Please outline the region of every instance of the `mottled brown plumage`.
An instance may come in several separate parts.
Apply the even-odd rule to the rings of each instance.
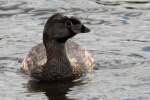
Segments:
[[[92,71],[94,65],[94,61],[91,55],[84,49],[74,42],[69,40],[68,39],[74,36],[79,33],[85,33],[89,31],[78,19],[73,17],[69,18],[58,13],[49,18],[44,28],[43,37],[43,43],[41,43],[32,48],[31,50],[24,60],[23,60],[21,68],[25,73],[30,75],[30,76],[42,81],[49,81],[68,80],[73,80],[78,78],[84,73]]]

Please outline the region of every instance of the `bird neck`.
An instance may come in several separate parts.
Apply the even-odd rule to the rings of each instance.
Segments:
[[[66,51],[65,43],[59,43],[59,42],[55,40],[47,39],[43,38],[43,41],[46,49],[47,63],[48,64],[54,63],[58,64],[56,63],[61,63],[63,66],[63,64],[68,65],[70,65],[69,60],[67,56]]]

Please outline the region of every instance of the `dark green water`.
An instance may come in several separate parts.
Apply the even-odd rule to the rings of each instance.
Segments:
[[[150,0],[0,0],[0,100],[150,100]],[[82,34],[75,37],[71,40],[75,41],[88,50],[92,53],[96,61],[96,67],[93,73],[89,79],[84,79],[83,81],[74,83],[63,82],[59,83],[39,83],[32,81],[31,82],[29,77],[20,72],[20,60],[27,54],[31,47],[42,41],[42,33],[44,24],[47,18],[57,12],[61,12],[67,15],[72,15],[76,16],[82,20],[92,31],[87,34]]]

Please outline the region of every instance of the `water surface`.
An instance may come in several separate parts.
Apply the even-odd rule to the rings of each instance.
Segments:
[[[150,100],[150,30],[150,4],[149,0],[60,0],[1,0],[0,3],[0,90],[0,100]],[[41,42],[44,23],[45,23],[47,18],[57,12],[62,12],[63,14],[76,16],[82,20],[92,31],[87,34],[82,34],[77,36],[72,39],[91,52],[94,57],[96,61],[96,67],[93,73],[90,77],[90,79],[84,79],[83,81],[75,83],[39,83],[32,81],[30,81],[29,77],[20,72],[20,62],[25,55],[27,54],[31,47]]]

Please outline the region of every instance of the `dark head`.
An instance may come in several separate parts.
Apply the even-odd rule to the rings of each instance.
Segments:
[[[46,38],[46,42],[48,40],[55,40],[59,42],[64,43],[70,38],[74,36],[79,33],[86,33],[90,31],[89,29],[82,24],[80,20],[74,17],[70,17],[70,18],[59,13],[55,14],[48,19],[44,28],[43,37],[44,41]]]

